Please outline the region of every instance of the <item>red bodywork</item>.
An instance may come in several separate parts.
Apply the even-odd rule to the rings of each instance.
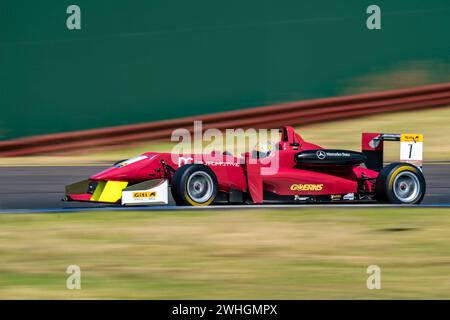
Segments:
[[[303,166],[296,163],[294,156],[301,151],[312,150],[322,150],[320,146],[306,142],[296,133],[292,127],[283,127],[277,153],[279,164],[277,172],[273,174],[262,174],[261,169],[270,165],[259,160],[249,161],[251,156],[249,153],[243,154],[242,158],[224,155],[215,156],[215,161],[208,161],[208,155],[200,155],[180,156],[168,153],[157,153],[149,152],[142,155],[148,157],[137,162],[121,167],[112,167],[90,177],[90,181],[124,181],[135,183],[153,179],[166,179],[170,180],[174,170],[184,163],[202,163],[208,166],[216,175],[220,192],[227,193],[234,190],[247,194],[252,203],[262,203],[266,192],[277,196],[289,198],[300,197],[336,196],[341,197],[347,194],[370,194],[373,190],[373,184],[379,172],[357,165],[347,165],[341,166],[333,165],[311,166]],[[69,200],[82,201],[88,201],[90,197],[89,193],[85,194],[67,195]]]

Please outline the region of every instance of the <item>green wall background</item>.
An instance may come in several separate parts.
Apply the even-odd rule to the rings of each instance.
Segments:
[[[450,3],[446,0],[371,1],[357,0],[338,1],[212,0],[140,0],[128,1],[94,0],[44,0],[40,1],[0,0],[0,139],[149,121],[271,104],[281,102],[445,81],[450,81],[450,18]],[[370,31],[366,28],[366,7],[371,4],[380,5],[382,12],[382,30]],[[82,30],[70,31],[66,28],[66,9],[71,3],[81,6]]]

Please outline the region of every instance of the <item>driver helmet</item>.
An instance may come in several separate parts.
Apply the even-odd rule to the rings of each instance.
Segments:
[[[275,152],[275,147],[269,140],[268,142],[262,143],[257,143],[254,148],[252,152],[252,157],[255,158],[264,158],[268,157],[273,154],[274,150]]]

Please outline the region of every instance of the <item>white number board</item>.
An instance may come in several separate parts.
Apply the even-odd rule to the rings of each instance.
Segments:
[[[401,134],[400,143],[400,161],[413,164],[417,166],[422,166],[423,158],[423,134]]]

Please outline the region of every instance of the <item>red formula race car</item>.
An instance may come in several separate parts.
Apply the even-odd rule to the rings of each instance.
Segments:
[[[173,199],[177,205],[198,206],[221,204],[312,203],[323,202],[330,203],[341,202],[379,202],[399,204],[419,204],[425,196],[425,180],[421,170],[423,137],[419,134],[396,134],[362,133],[362,152],[331,149],[326,149],[306,141],[290,127],[280,128],[280,141],[271,145],[259,145],[252,151],[244,153],[238,158],[226,152],[204,155],[199,154],[179,155],[171,153],[159,153],[149,152],[128,160],[118,162],[110,168],[92,176],[88,179],[66,186],[66,201],[83,201],[129,205],[155,205],[170,204]],[[400,161],[383,166],[383,150],[385,141],[400,141]]]

